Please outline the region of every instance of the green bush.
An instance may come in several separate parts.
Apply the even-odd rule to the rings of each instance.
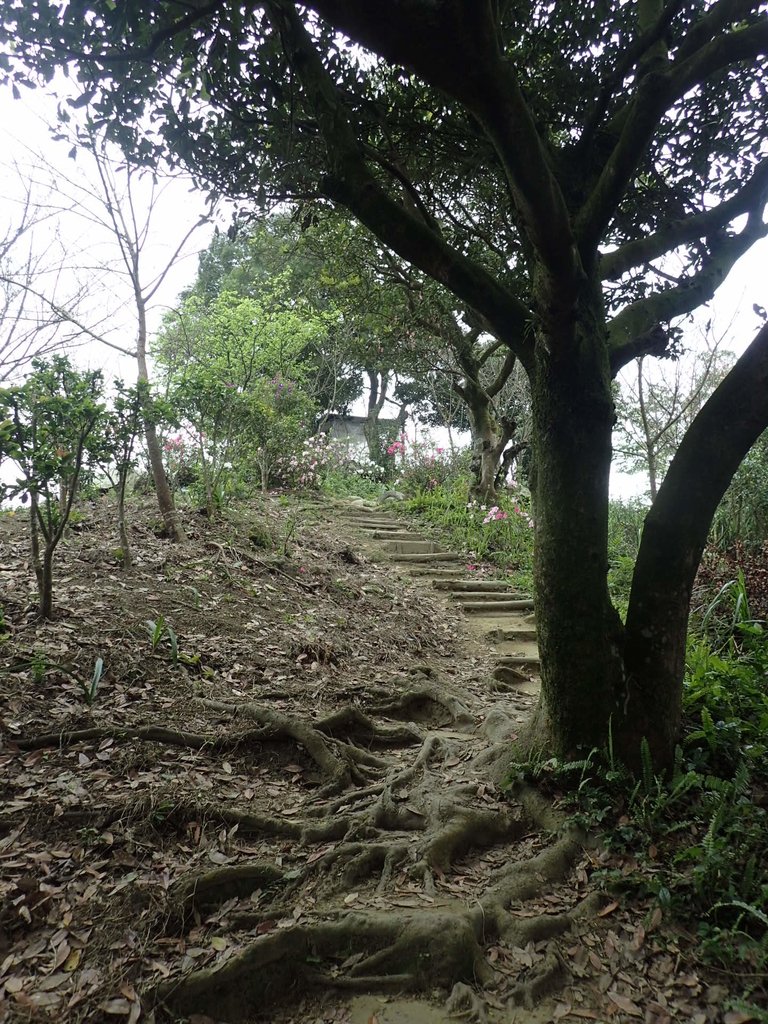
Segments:
[[[768,536],[768,430],[761,436],[742,462],[719,506],[712,525],[711,540],[722,551],[737,542],[748,547],[760,547]]]
[[[640,499],[632,499],[628,501],[611,501],[609,505],[608,536],[608,551],[609,567],[608,580],[609,590],[613,601],[622,616],[626,613],[636,558],[638,553],[644,520],[648,510],[647,505]]]
[[[533,558],[533,525],[527,496],[522,492],[515,496],[500,496],[495,505],[487,506],[474,501],[467,501],[468,481],[457,481],[447,487],[437,487],[419,494],[405,504],[405,509],[422,517],[437,528],[447,544],[466,554],[470,566],[486,561],[512,575],[522,587],[530,588]]]
[[[539,785],[553,787],[588,828],[601,831],[607,851],[600,874],[606,886],[655,900],[664,912],[695,933],[704,958],[743,979],[744,1001],[734,1000],[727,1008],[750,1007],[765,994],[760,990],[768,965],[768,708],[768,652],[765,624],[752,621],[738,580],[720,596],[720,616],[701,620],[689,643],[684,690],[684,730],[673,771],[661,775],[654,770],[646,742],[641,751],[641,769],[635,776],[614,760],[610,750],[592,752],[582,760],[563,765],[555,760],[517,767],[517,774],[532,775]],[[730,614],[730,634],[725,635],[723,624]],[[715,632],[705,632],[716,622]]]

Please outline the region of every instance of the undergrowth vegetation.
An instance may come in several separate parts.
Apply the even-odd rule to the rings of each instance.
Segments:
[[[656,915],[674,918],[688,933],[715,974],[737,975],[746,996],[728,1008],[750,1012],[749,1020],[767,1022],[765,978],[768,973],[768,658],[765,623],[752,619],[742,577],[722,589],[694,618],[688,645],[684,698],[685,727],[672,772],[656,773],[646,745],[642,748],[640,774],[633,775],[614,759],[611,749],[591,752],[585,759],[565,764],[554,760],[515,765],[514,778],[530,778],[557,795],[578,823],[601,835],[602,851],[595,874],[616,897],[626,893],[649,901],[649,921]]]
[[[470,564],[486,562],[514,577],[520,585],[531,586],[533,551],[533,521],[530,511],[530,498],[522,492],[499,495],[494,504],[484,504],[474,500],[467,501],[467,485],[465,480],[458,480],[449,485],[421,492],[405,503],[405,509],[436,527],[449,545],[465,553]]]

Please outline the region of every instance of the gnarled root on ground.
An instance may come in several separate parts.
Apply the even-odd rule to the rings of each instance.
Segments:
[[[262,1011],[293,987],[321,984],[348,989],[396,989],[402,991],[422,991],[435,987],[449,989],[458,981],[490,980],[492,972],[486,963],[476,934],[466,914],[438,912],[418,912],[402,918],[382,913],[350,913],[335,921],[324,921],[271,932],[255,940],[244,952],[217,971],[202,970],[164,984],[155,993],[156,1000],[172,1018],[191,1013],[215,1012],[217,1019],[244,1020],[257,1009]]]
[[[319,798],[336,795],[354,784],[365,784],[369,781],[367,769],[383,769],[387,766],[385,762],[366,751],[346,743],[342,744],[323,735],[317,727],[298,718],[260,705],[250,703],[238,705],[207,699],[200,701],[207,707],[237,717],[244,717],[257,721],[264,729],[265,739],[288,738],[304,749],[320,770],[326,781],[318,791]]]

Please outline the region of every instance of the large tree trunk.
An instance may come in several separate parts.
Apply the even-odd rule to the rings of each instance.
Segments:
[[[607,592],[608,490],[614,413],[607,353],[602,338],[598,313],[567,329],[571,337],[539,337],[532,389],[534,467],[532,481],[535,527],[535,599],[542,672],[542,695],[539,723],[557,755],[569,757],[606,744],[610,722],[619,705],[623,680],[621,623]]]
[[[766,324],[696,416],[673,460],[646,520],[634,574],[627,617],[625,655],[627,690],[616,732],[626,759],[637,758],[641,741],[645,737],[657,765],[670,764],[680,729],[688,615],[693,584],[714,513],[742,459],[768,425],[768,328]]]

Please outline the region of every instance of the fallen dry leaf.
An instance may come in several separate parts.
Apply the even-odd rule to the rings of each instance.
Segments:
[[[642,1017],[643,1015],[641,1008],[629,998],[615,991],[607,991],[607,996],[618,1008],[632,1016]]]

